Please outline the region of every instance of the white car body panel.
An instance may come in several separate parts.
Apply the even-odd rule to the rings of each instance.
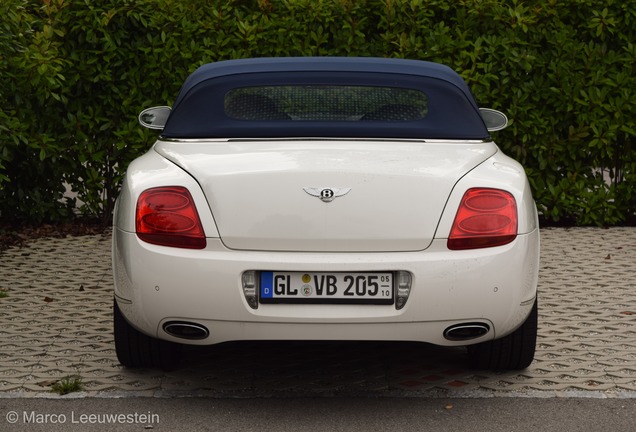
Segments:
[[[205,251],[180,250],[168,253],[168,248],[143,243],[133,234],[117,229],[114,233],[114,248],[117,257],[135,256],[135,261],[115,260],[114,266],[118,283],[116,293],[122,310],[133,325],[154,336],[178,341],[161,330],[163,322],[174,320],[193,321],[204,325],[212,331],[209,338],[191,343],[208,344],[232,340],[283,339],[371,340],[386,339],[421,341],[444,345],[463,345],[442,338],[442,329],[456,322],[477,321],[488,323],[494,330],[476,342],[502,336],[514,330],[525,318],[531,309],[535,296],[538,257],[528,253],[537,249],[539,239],[538,230],[518,237],[511,245],[477,251],[447,251],[444,240],[436,240],[426,252],[324,254],[312,253],[230,251],[218,241],[210,241]],[[244,271],[253,269],[301,271],[371,271],[406,270],[413,274],[413,287],[406,307],[398,311],[394,306],[360,305],[295,305],[283,304],[261,305],[255,310],[248,306],[242,292],[240,277]],[[385,337],[378,338],[379,324],[396,324],[404,333],[392,333],[388,329]],[[519,279],[528,281],[519,289]]]
[[[269,140],[265,141],[199,142],[156,142],[155,151],[173,162],[197,179],[206,196],[224,245],[231,249],[316,252],[385,251],[412,251],[426,249],[431,243],[450,192],[461,177],[498,151],[494,143],[376,141],[360,140]],[[304,192],[303,187],[351,188],[345,196],[326,203]]]
[[[232,340],[278,339],[401,340],[429,342],[441,345],[465,345],[498,338],[514,331],[528,316],[536,298],[539,252],[539,235],[536,211],[522,167],[499,151],[493,143],[372,142],[373,151],[362,156],[363,142],[317,142],[206,142],[185,144],[184,152],[174,150],[185,143],[158,143],[155,148],[131,164],[118,201],[113,237],[113,262],[116,300],[129,323],[146,334],[163,339],[196,344],[209,344]],[[285,207],[283,198],[274,198],[275,208],[283,208],[289,216],[267,226],[270,231],[255,243],[242,243],[240,230],[250,219],[227,220],[232,214],[222,213],[221,229],[217,230],[216,199],[232,208],[231,195],[245,192],[256,207],[273,203],[271,197],[260,197],[247,186],[247,180],[260,182],[250,174],[263,170],[263,158],[272,159],[262,178],[263,189],[278,188],[276,195],[293,194],[290,203],[299,203],[298,218],[309,210],[319,216],[308,222],[316,229],[329,211],[340,212],[338,205],[347,206],[350,199],[359,206],[365,199],[374,205],[381,199],[393,208],[411,204],[428,226],[422,230],[412,218],[406,230],[396,228],[388,211],[381,223],[369,218],[364,231],[358,231],[359,219],[337,229],[356,245],[348,248],[333,236],[327,244],[330,251],[292,251],[300,247],[290,237],[284,247],[278,247],[271,233],[284,233],[294,205]],[[410,271],[412,278],[411,294],[405,307],[398,311],[394,305],[264,304],[253,310],[246,301],[240,280],[243,272],[252,270],[318,272],[357,271]],[[149,187],[176,185],[186,186],[193,197],[208,241],[205,250],[180,249],[143,243],[135,234],[135,207],[138,196]],[[471,187],[493,187],[507,189],[517,200],[519,220],[517,238],[511,243],[500,247],[450,252],[445,244],[463,193]],[[170,335],[161,328],[165,322],[174,320],[196,322],[210,329],[209,338],[187,342]],[[477,321],[489,325],[490,332],[469,342],[451,341],[443,337],[443,330],[452,324]],[[363,200],[352,194],[327,204],[303,192],[302,186],[350,186]],[[417,186],[438,175],[443,179],[434,183],[443,196],[435,198],[435,215],[426,220],[426,210],[417,201],[435,188]],[[350,165],[346,175],[339,177],[336,169],[322,164],[334,157]],[[387,245],[382,252],[369,251],[361,235],[366,232],[375,244]],[[210,164],[221,172],[197,182],[205,164]],[[231,250],[223,233],[229,231],[232,246],[287,250]],[[315,146],[320,168],[312,168],[310,158],[303,155]],[[381,198],[375,196],[381,180],[389,179],[392,194],[385,188]],[[212,189],[213,199],[205,191],[207,181],[220,183]],[[457,156],[465,173],[450,168]],[[382,170],[380,161],[392,164],[390,171],[396,173],[392,179],[388,170]],[[407,239],[408,228],[419,234],[416,242]],[[309,240],[313,248],[322,244],[316,235]],[[434,165],[426,162],[433,153],[439,154]],[[308,171],[308,181],[299,174]],[[240,183],[230,188],[232,178]],[[273,211],[266,217],[273,218],[278,214]],[[358,169],[352,161],[361,160]],[[444,176],[447,169],[455,174]],[[163,158],[161,152],[175,162]],[[248,151],[252,144],[257,151]],[[390,235],[398,237],[391,243]]]

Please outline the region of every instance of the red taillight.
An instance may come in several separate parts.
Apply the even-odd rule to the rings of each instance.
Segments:
[[[136,213],[136,231],[139,238],[145,242],[165,246],[195,249],[203,249],[206,245],[205,235],[192,197],[187,188],[176,186],[171,187],[161,187],[149,189],[143,192],[138,199]]]
[[[452,250],[458,250],[482,248],[504,245],[511,242],[516,238],[518,221],[516,201],[510,193],[502,190],[485,188],[476,188],[467,190],[463,197],[455,218],[447,243],[447,247]]]

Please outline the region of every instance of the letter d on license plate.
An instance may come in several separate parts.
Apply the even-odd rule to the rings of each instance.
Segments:
[[[337,272],[332,273],[294,272],[281,272],[263,271],[260,275],[260,303],[356,303],[379,304],[393,304],[393,284],[394,276],[392,272],[349,273]]]

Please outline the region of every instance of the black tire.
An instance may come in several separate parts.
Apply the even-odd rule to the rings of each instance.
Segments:
[[[524,323],[516,330],[512,333],[502,338],[474,345],[468,346],[468,354],[471,367],[475,369],[508,370],[518,370],[527,368],[533,361],[535,352],[538,326],[538,304],[536,300],[530,314]]]
[[[114,303],[114,333],[115,347],[118,360],[124,366],[131,368],[159,368],[167,371],[173,370],[178,366],[181,355],[182,345],[148,336],[137,330],[128,323],[121,312],[115,300]]]

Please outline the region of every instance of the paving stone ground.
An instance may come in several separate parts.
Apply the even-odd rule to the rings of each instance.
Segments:
[[[484,397],[499,396],[636,398],[636,227],[606,229],[592,228],[543,228],[540,279],[540,324],[537,354],[534,363],[527,370],[512,372],[476,372],[466,368],[464,349],[404,343],[232,343],[209,347],[188,347],[181,369],[168,373],[150,369],[132,370],[121,367],[116,359],[112,334],[112,281],[110,265],[110,234],[35,240],[24,247],[10,249],[0,253],[0,290],[8,294],[0,300],[0,397],[40,397],[50,395],[51,384],[72,374],[81,377],[84,390],[74,397],[179,396],[250,397],[367,395]]]

